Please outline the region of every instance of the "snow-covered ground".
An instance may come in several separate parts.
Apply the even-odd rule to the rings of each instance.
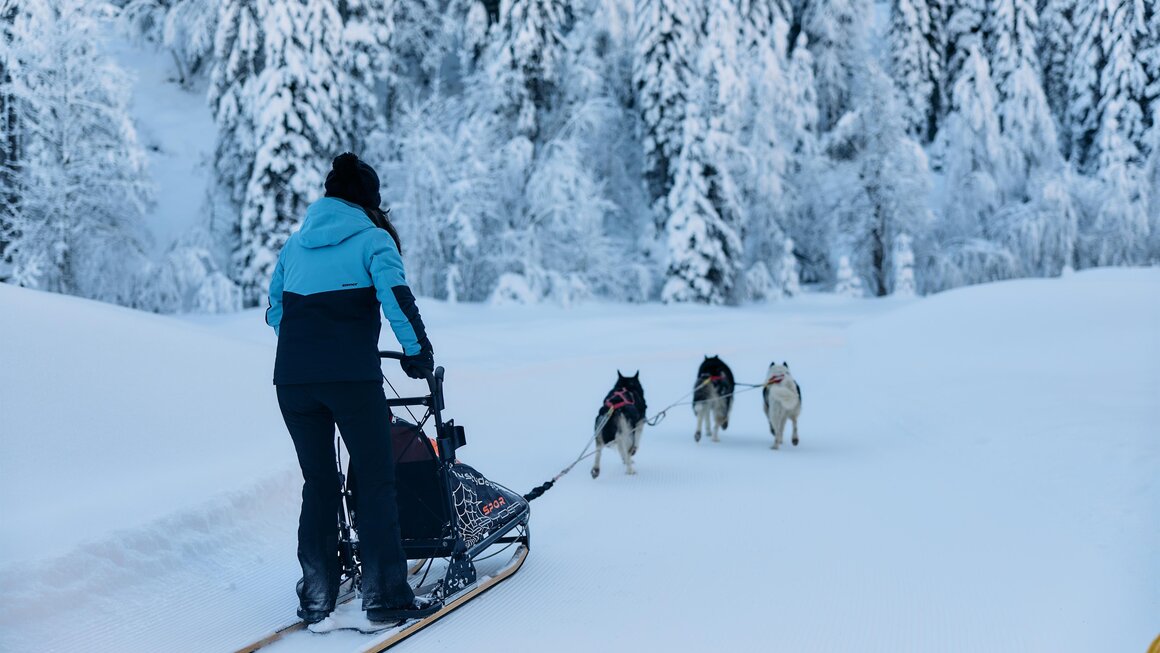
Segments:
[[[760,381],[770,360],[788,360],[803,389],[802,444],[772,452],[758,392],[741,395],[722,443],[693,442],[691,410],[682,406],[645,434],[633,478],[609,450],[600,479],[589,479],[587,461],[533,505],[531,556],[517,576],[396,649],[499,651],[779,650],[886,651],[1144,651],[1160,626],[1160,269],[1117,269],[967,288],[920,300],[850,300],[818,295],[737,309],[589,304],[572,308],[453,305],[419,301],[448,380],[448,413],[469,429],[463,459],[497,481],[523,492],[552,476],[578,453],[616,370],[639,371],[653,412],[689,391],[702,354],[720,353],[742,381]],[[0,651],[228,651],[287,619],[294,608],[297,466],[269,384],[274,342],[258,310],[218,317],[168,318],[0,284]],[[348,638],[305,634],[278,650],[348,650]]]

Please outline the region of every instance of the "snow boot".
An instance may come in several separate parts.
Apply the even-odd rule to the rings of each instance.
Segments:
[[[425,618],[437,612],[442,608],[442,603],[433,597],[425,596],[417,596],[409,607],[397,608],[371,608],[366,611],[368,620],[375,623],[385,623]]]

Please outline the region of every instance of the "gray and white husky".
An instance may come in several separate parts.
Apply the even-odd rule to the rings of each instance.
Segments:
[[[782,443],[787,419],[792,420],[793,426],[792,444],[797,447],[799,440],[797,423],[801,410],[801,392],[800,387],[790,373],[788,364],[783,362],[780,364],[774,363],[770,365],[763,394],[765,411],[774,440],[773,449],[779,449]]]
[[[728,428],[735,384],[731,369],[718,356],[706,357],[698,369],[698,375],[694,385],[693,408],[697,421],[694,441],[699,442],[703,432],[708,432],[713,442],[719,442],[719,431]]]
[[[636,473],[633,464],[633,457],[638,449],[647,413],[647,407],[642,386],[639,380],[639,370],[634,376],[628,377],[618,372],[618,379],[612,390],[606,396],[596,419],[595,449],[595,459],[591,474],[593,478],[597,478],[600,472],[601,451],[606,446],[613,445],[617,448],[626,467],[626,473],[631,475]]]

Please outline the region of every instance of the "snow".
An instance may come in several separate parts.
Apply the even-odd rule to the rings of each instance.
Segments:
[[[217,132],[206,98],[205,80],[198,78],[193,89],[183,89],[175,79],[174,65],[169,52],[148,46],[136,46],[122,38],[109,42],[110,52],[122,68],[131,71],[134,79],[131,106],[131,115],[141,143],[146,149],[148,161],[148,177],[155,186],[156,205],[145,222],[152,236],[156,254],[164,252],[180,238],[196,227],[205,227],[206,197],[211,170],[211,156]]]
[[[565,309],[549,305],[495,307],[419,300],[440,362],[448,368],[447,414],[468,427],[463,459],[497,481],[524,492],[555,474],[577,454],[616,372],[638,370],[654,412],[690,391],[701,355],[720,354],[741,381],[757,382],[771,360],[787,360],[802,389],[801,446],[772,451],[758,391],[740,395],[721,443],[694,442],[692,410],[677,406],[656,428],[646,428],[631,478],[612,454],[597,481],[587,477],[588,460],[532,506],[532,550],[521,572],[396,650],[809,650],[1142,651],[1155,636],[1160,604],[1160,499],[1158,421],[1160,417],[1160,268],[1101,270],[970,287],[919,299],[855,299],[813,294],[742,308],[584,303]],[[0,650],[228,651],[293,618],[298,480],[296,462],[269,383],[274,341],[258,311],[178,319],[0,284]],[[350,651],[356,634],[300,634],[272,651]],[[388,365],[391,381],[405,393],[415,387]]]

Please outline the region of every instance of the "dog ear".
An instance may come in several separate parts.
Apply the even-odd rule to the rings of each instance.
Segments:
[[[639,373],[640,375],[639,368],[638,371],[630,378],[639,379]]]
[[[782,365],[788,369],[789,368],[788,364],[784,361],[783,360]]]

